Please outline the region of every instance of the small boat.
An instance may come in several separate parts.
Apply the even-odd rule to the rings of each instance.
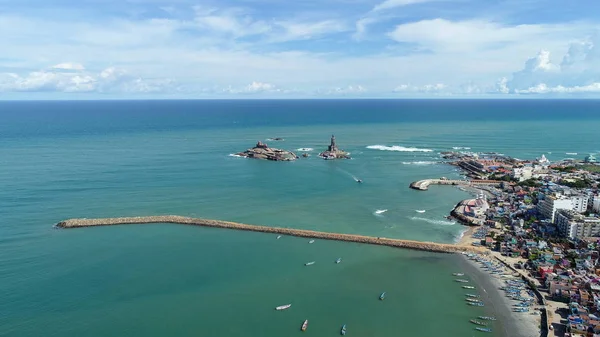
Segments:
[[[279,239],[283,236],[279,235],[278,234],[277,239]]]
[[[478,316],[478,318],[484,320],[488,320],[495,321],[496,319],[496,318],[492,316],[493,317],[487,316]]]
[[[465,285],[463,286],[462,287],[462,288],[467,289],[475,289],[475,287],[473,286]]]
[[[361,183],[364,182],[360,179],[357,179],[356,181],[357,183]]]
[[[284,305],[276,307],[275,309],[278,310],[278,311],[287,309],[291,307],[291,304],[286,304],[288,305]]]
[[[465,300],[468,302],[482,302],[478,299],[472,298],[466,298]]]
[[[427,211],[425,210],[416,210],[417,213],[424,213]]]
[[[465,294],[465,296],[473,298],[479,298],[480,296],[481,295],[471,294]]]
[[[464,273],[454,273],[451,275],[456,276],[464,276]]]
[[[311,244],[315,242],[314,238],[313,240],[311,240],[310,239],[309,244]]]
[[[301,331],[306,331],[308,324],[308,320],[305,320],[302,325],[301,327]]]
[[[463,279],[455,279],[456,282],[467,283],[470,281]]]
[[[344,324],[341,329],[341,335],[345,335],[346,333],[346,325]]]
[[[382,293],[381,294],[379,298],[380,300],[384,300],[385,298],[386,293],[384,292]]]
[[[343,259],[339,258],[334,262],[337,264],[341,263],[342,260]]]
[[[468,305],[475,306],[483,307],[484,305],[484,303],[480,302],[466,302]]]
[[[489,328],[484,328],[476,327],[475,329],[482,332],[491,332],[493,331]]]
[[[315,261],[313,261],[305,263],[305,266],[309,266],[315,264]]]
[[[487,326],[487,323],[479,321],[472,319],[469,321],[474,324],[483,326]]]

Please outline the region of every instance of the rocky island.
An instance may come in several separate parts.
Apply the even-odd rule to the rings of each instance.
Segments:
[[[332,134],[330,145],[329,145],[327,150],[319,154],[319,158],[320,157],[327,160],[334,159],[350,159],[350,157],[348,153],[344,151],[339,149],[336,144],[335,136],[333,135]]]
[[[298,157],[295,153],[287,151],[281,149],[271,148],[266,144],[259,141],[254,147],[249,149],[243,152],[237,153],[236,155],[249,158],[262,159],[266,160],[281,161],[292,161],[298,158]]]

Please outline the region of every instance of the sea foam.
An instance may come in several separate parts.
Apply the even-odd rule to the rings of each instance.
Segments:
[[[241,158],[245,158],[245,157],[240,155],[234,154],[230,154],[227,156]]]
[[[415,161],[413,162],[402,162],[403,165],[431,165],[436,164],[439,162],[433,161]]]
[[[386,151],[405,152],[434,152],[432,151],[434,150],[430,149],[411,147],[395,146],[375,145],[371,145],[366,147],[366,148],[370,149]]]
[[[457,150],[469,150],[472,148],[470,147],[463,147],[455,146],[457,147],[452,147],[452,149]]]
[[[309,152],[315,150],[312,148],[299,148],[297,149],[296,150],[296,151],[303,152]]]
[[[388,211],[386,210],[388,209],[379,209],[373,212],[373,214],[377,216],[382,214]]]
[[[409,218],[414,221],[421,221],[436,225],[449,226],[454,225],[457,223],[455,221],[439,220],[432,219],[419,217],[413,217],[415,216]]]

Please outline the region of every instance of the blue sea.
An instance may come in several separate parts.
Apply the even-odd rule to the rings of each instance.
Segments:
[[[255,224],[451,243],[459,238],[465,228],[444,218],[455,204],[469,195],[451,186],[434,186],[424,193],[407,188],[411,181],[432,177],[460,177],[455,168],[442,162],[440,151],[496,152],[523,159],[546,156],[550,161],[599,153],[600,100],[219,100],[213,101],[63,101],[0,102],[0,336],[220,336],[291,336],[299,334],[302,321],[309,319],[307,334],[318,336],[339,335],[340,326],[347,323],[349,336],[466,336],[475,332],[468,320],[492,310],[465,306],[462,291],[451,275],[460,265],[456,256],[319,240],[310,245],[305,239],[214,229],[161,224],[57,230],[52,225],[67,218],[174,214]],[[236,153],[251,147],[259,140],[277,148],[311,154],[294,162],[271,162],[235,157]],[[333,133],[339,147],[351,153],[352,160],[324,161],[316,156],[326,148]],[[275,306],[292,303],[287,311],[274,311]],[[379,293],[386,291],[387,298],[379,302]],[[317,261],[312,267],[303,266],[307,261]]]

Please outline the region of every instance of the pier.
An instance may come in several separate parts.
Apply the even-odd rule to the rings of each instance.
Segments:
[[[484,185],[492,185],[496,186],[501,184],[501,181],[491,180],[455,180],[443,179],[425,179],[418,181],[412,182],[409,187],[413,189],[424,191],[428,190],[429,185],[459,185],[463,186]]]
[[[469,252],[476,253],[482,253],[486,251],[486,248],[472,246],[418,241],[365,236],[350,234],[333,233],[299,229],[253,225],[217,220],[213,220],[172,215],[166,215],[162,216],[129,217],[109,218],[85,219],[71,219],[59,222],[56,227],[64,229],[116,225],[142,224],[161,223],[177,224],[229,229],[286,235],[298,237],[343,241],[410,249],[434,252],[449,253]]]

